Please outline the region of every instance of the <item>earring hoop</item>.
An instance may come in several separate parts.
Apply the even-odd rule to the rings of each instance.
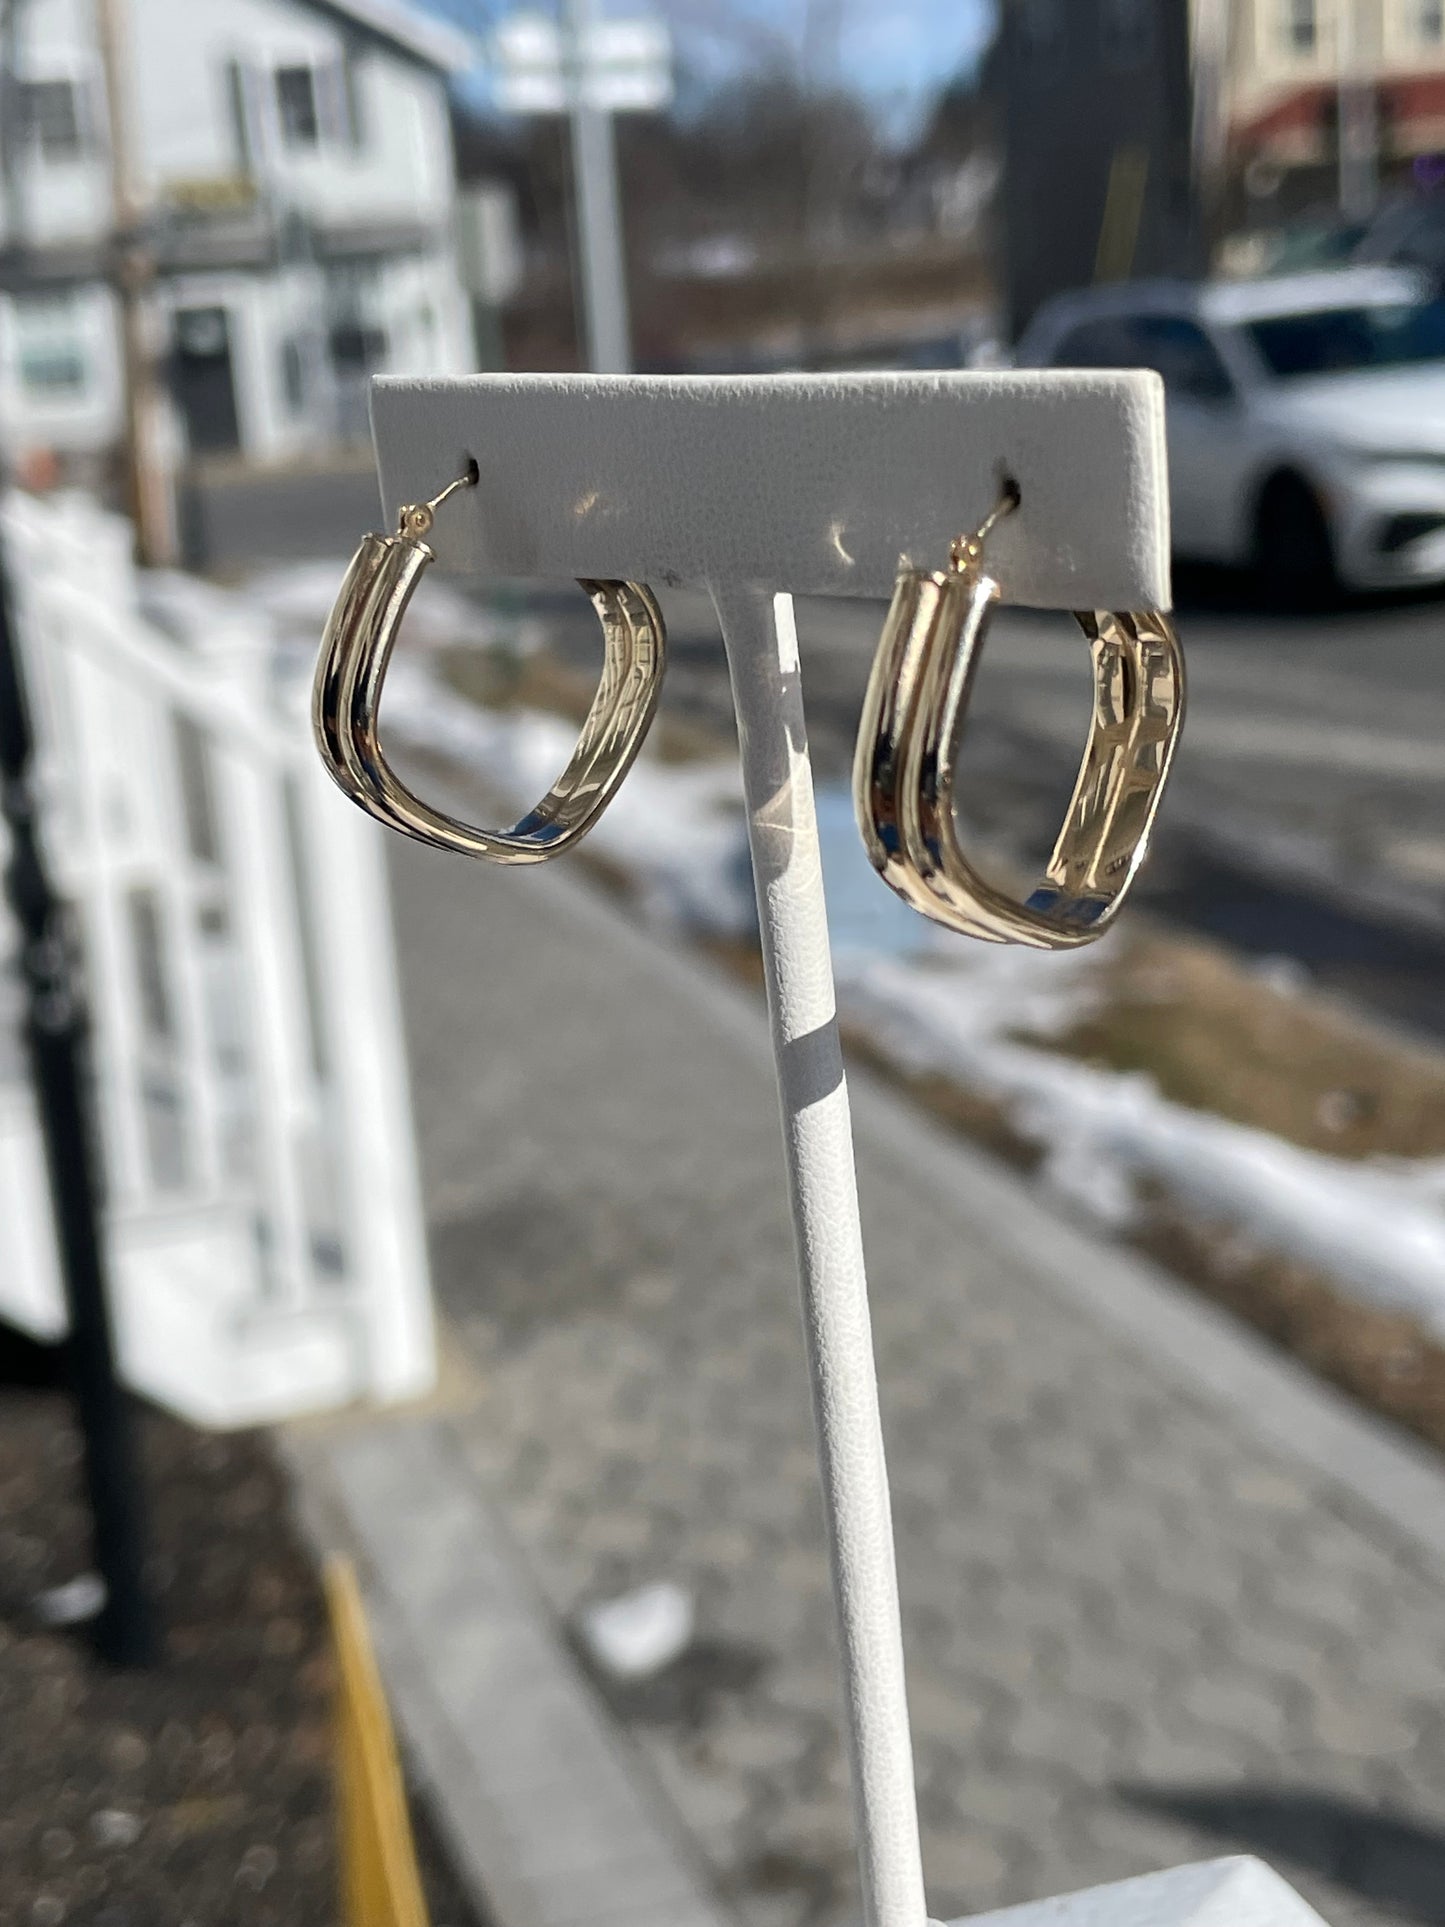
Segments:
[[[510,865],[539,863],[570,849],[590,830],[630,770],[656,711],[665,664],[666,630],[656,599],[646,585],[624,581],[580,579],[603,625],[604,664],[600,683],[566,768],[539,803],[507,830],[487,830],[466,823],[422,801],[392,770],[380,745],[379,710],[386,673],[403,617],[421,576],[436,557],[427,542],[437,511],[449,497],[477,480],[474,467],[427,502],[402,507],[396,535],[367,534],[353,557],[325,628],[313,686],[311,727],[327,772],[349,798],[388,826],[438,849]]]
[[[1093,709],[1090,733],[1065,819],[1039,885],[1020,903],[984,880],[963,850],[954,812],[959,737],[981,652],[1002,590],[983,566],[984,541],[995,522],[1017,505],[1017,493],[1004,498],[976,534],[955,539],[946,572],[901,570],[869,681],[854,763],[854,805],[868,856],[882,877],[913,908],[954,930],[989,941],[1052,949],[1077,947],[1099,937],[1118,914],[1142,862],[1184,719],[1184,658],[1171,623],[1159,612],[1074,611],[1089,644],[1093,667]]]

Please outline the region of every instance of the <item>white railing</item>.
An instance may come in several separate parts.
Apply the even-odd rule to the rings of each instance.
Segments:
[[[39,749],[37,769],[46,847],[59,889],[75,904],[85,948],[107,1192],[106,1222],[122,1369],[136,1387],[199,1422],[235,1425],[364,1397],[398,1398],[426,1389],[434,1375],[430,1299],[380,835],[327,784],[308,741],[304,666],[285,663],[264,620],[241,599],[187,577],[137,575],[127,525],[82,497],[45,501],[10,495],[0,517]],[[40,1150],[18,1050],[0,1043],[0,1315],[44,1338],[65,1328]]]

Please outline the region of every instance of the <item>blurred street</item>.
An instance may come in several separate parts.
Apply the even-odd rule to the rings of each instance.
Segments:
[[[1347,604],[1324,612],[1278,614],[1261,607],[1243,580],[1180,569],[1176,615],[1189,667],[1189,709],[1171,792],[1135,902],[1261,958],[1293,960],[1318,983],[1392,1022],[1437,1034],[1445,1029],[1439,982],[1445,935],[1445,604],[1435,597]],[[1005,610],[998,621],[971,706],[962,813],[1008,860],[1038,862],[1046,857],[1070,791],[1086,731],[1089,694],[1087,651],[1068,618]],[[881,604],[814,601],[798,608],[813,761],[822,781],[846,782],[864,684],[883,618]],[[704,721],[725,737],[733,728],[726,672],[710,607],[703,595],[663,595],[672,650],[664,706]],[[541,601],[553,645],[567,660],[591,667],[597,646],[589,612],[572,595]]]

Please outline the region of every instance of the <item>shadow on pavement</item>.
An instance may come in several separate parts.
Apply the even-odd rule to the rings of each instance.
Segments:
[[[1246,1787],[1218,1791],[1196,1788],[1154,1788],[1127,1784],[1116,1787],[1119,1796],[1136,1808],[1177,1819],[1221,1836],[1230,1845],[1318,1873],[1365,1899],[1397,1910],[1402,1918],[1430,1927],[1445,1923],[1445,1834],[1403,1817],[1324,1792],[1292,1792]]]

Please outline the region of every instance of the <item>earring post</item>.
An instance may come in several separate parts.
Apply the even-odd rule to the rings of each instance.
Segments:
[[[425,504],[433,513],[455,493],[464,488],[475,486],[478,478],[473,464],[467,472],[453,480],[437,495]]]
[[[1019,508],[1021,499],[1017,483],[1010,481],[1004,485],[998,501],[973,538],[975,542],[981,545],[996,524]]]
[[[414,540],[427,535],[433,525],[437,511],[456,491],[476,485],[478,480],[476,465],[472,462],[464,474],[450,482],[434,497],[424,503],[404,505],[399,512],[398,525],[400,533]]]
[[[994,507],[976,531],[970,535],[961,535],[955,538],[950,547],[950,563],[955,570],[964,571],[981,561],[984,542],[996,524],[1019,508],[1021,496],[1017,483],[1010,479],[1005,482],[999,498]]]

